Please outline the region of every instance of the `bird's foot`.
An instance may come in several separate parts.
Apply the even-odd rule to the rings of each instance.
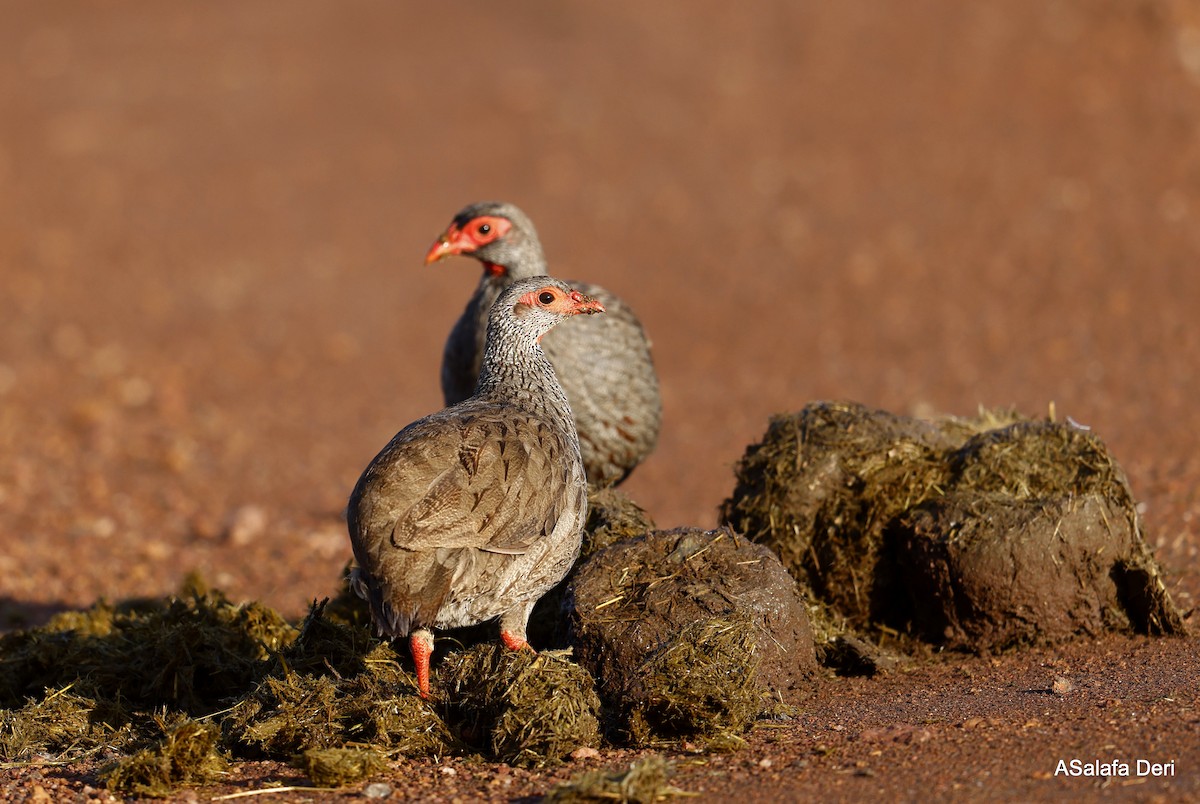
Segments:
[[[518,636],[506,630],[501,630],[500,635],[505,646],[510,650],[516,651],[525,649],[532,650],[527,641],[523,636]]]

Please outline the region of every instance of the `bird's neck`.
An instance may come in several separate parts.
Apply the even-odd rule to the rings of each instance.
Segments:
[[[489,337],[476,389],[476,396],[497,399],[555,421],[571,434],[575,434],[574,421],[568,400],[558,380],[552,365],[538,342],[532,339],[517,343],[505,342],[501,338]]]
[[[496,288],[496,296],[516,281],[535,276],[548,275],[549,271],[547,262],[540,243],[536,238],[525,237],[499,246],[492,245],[484,248],[474,254],[482,265],[481,287],[489,285]]]

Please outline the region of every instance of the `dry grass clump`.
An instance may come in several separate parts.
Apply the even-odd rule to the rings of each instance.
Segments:
[[[233,706],[221,722],[227,738],[248,754],[285,759],[306,751],[340,747],[349,742],[370,741],[392,753],[411,755],[440,754],[453,743],[448,728],[427,703],[416,696],[413,677],[403,669],[400,658],[390,645],[373,640],[367,631],[325,617],[324,605],[315,605],[300,628],[299,636],[272,660],[262,680]]]
[[[121,760],[101,773],[111,791],[128,795],[158,797],[168,797],[180,786],[200,784],[217,780],[229,765],[217,747],[219,732],[213,725],[185,719],[172,725],[158,721],[164,733],[163,738],[153,745]]]
[[[622,804],[652,804],[670,796],[689,795],[683,791],[669,784],[670,765],[662,756],[652,755],[638,760],[622,771],[597,770],[584,773],[567,782],[556,785],[542,800],[547,804],[583,804],[587,802],[618,802]]]
[[[447,657],[439,673],[452,719],[464,741],[483,749],[494,759],[523,767],[544,767],[559,763],[575,749],[600,745],[600,702],[594,690],[594,683],[587,671],[570,660],[570,651],[510,651],[494,644],[482,644]]]
[[[255,603],[235,605],[216,592],[115,607],[100,603],[85,611],[65,613],[54,618],[44,627],[0,636],[0,706],[12,708],[50,688],[61,688],[73,683],[76,694],[104,701],[119,701],[131,708],[163,706],[197,715],[217,708],[222,701],[246,688],[258,675],[261,662],[295,635],[295,629],[273,610]]]
[[[379,772],[386,770],[388,766],[385,757],[376,749],[370,746],[347,746],[338,748],[308,749],[294,759],[293,764],[302,770],[315,785],[322,787],[340,787],[360,782]]]

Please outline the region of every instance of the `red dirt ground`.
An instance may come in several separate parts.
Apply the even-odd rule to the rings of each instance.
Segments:
[[[7,3],[0,38],[0,628],[25,625],[98,598],[167,594],[194,568],[237,599],[258,598],[294,616],[333,591],[349,550],[340,513],[359,470],[399,427],[439,406],[440,344],[477,279],[477,264],[461,259],[423,268],[423,252],[463,203],[492,197],[516,201],[535,218],[557,273],[607,285],[636,307],[653,339],[666,403],[661,447],[623,488],[666,526],[712,524],[742,449],[764,431],[768,415],[818,399],[847,398],[899,412],[971,413],[980,405],[1055,412],[1095,428],[1127,470],[1176,601],[1187,611],[1200,595],[1200,225],[1200,6],[1188,0],[846,2],[506,4],[139,3]],[[959,658],[874,680],[829,680],[798,722],[754,731],[750,749],[724,758],[678,753],[677,786],[711,799],[1200,799],[1200,639],[1111,638],[996,658]],[[585,767],[617,766],[632,754],[608,752],[540,775],[454,760],[393,765],[394,799],[535,797]],[[0,769],[0,798],[87,801],[88,767]],[[1057,759],[1175,761],[1175,777],[1103,780],[1054,777]],[[245,765],[230,783],[200,791],[199,799],[298,777],[288,767]],[[358,789],[274,800],[349,800]],[[1065,696],[1045,691],[1059,676],[1072,682]]]

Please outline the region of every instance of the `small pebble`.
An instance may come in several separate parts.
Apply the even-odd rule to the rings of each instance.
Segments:
[[[268,517],[265,509],[258,505],[248,504],[240,507],[233,512],[230,517],[227,532],[227,538],[230,543],[236,546],[245,546],[257,540],[266,530]]]
[[[376,782],[367,785],[363,790],[363,796],[367,798],[376,799],[382,799],[390,797],[392,793],[392,789],[390,785],[380,782]]]
[[[1068,679],[1063,677],[1057,677],[1051,685],[1051,691],[1055,694],[1060,695],[1064,695],[1070,692],[1074,689],[1072,682]]]
[[[118,388],[121,401],[126,407],[142,407],[152,398],[154,391],[153,387],[146,379],[139,377],[133,377],[123,380]]]
[[[584,746],[577,749],[571,753],[571,757],[576,760],[591,759],[599,756],[600,752],[596,748]]]

